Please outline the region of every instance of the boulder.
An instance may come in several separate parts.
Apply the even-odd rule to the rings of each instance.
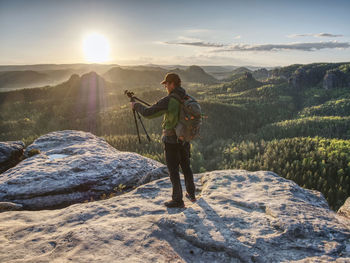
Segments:
[[[22,141],[9,141],[5,142],[0,142],[0,173],[1,173],[14,166],[19,162],[20,162],[22,157],[25,145]]]
[[[350,197],[348,198],[347,198],[344,204],[339,208],[337,212],[338,214],[346,217],[350,219]]]
[[[336,262],[350,262],[350,220],[331,211],[321,193],[301,188],[292,181],[283,178],[274,173],[265,171],[250,172],[243,170],[221,170],[194,175],[197,192],[197,202],[192,203],[185,198],[185,208],[166,208],[163,203],[171,198],[171,184],[169,178],[162,178],[140,186],[127,193],[109,199],[86,203],[78,203],[62,209],[43,211],[8,211],[0,214],[0,262]],[[182,179],[182,186],[184,191],[184,183]]]
[[[31,210],[62,207],[75,203],[93,199],[98,199],[103,196],[120,191],[119,186],[123,185],[125,190],[136,186],[140,180],[154,169],[164,166],[163,164],[135,153],[118,151],[102,139],[88,132],[69,130],[63,130],[49,133],[40,137],[25,149],[24,156],[28,157],[14,167],[0,175],[0,202],[12,202],[23,205],[23,208]],[[31,156],[31,152],[38,151],[38,154]]]

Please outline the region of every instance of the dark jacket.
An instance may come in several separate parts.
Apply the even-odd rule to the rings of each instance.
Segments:
[[[180,107],[180,103],[177,99],[169,95],[174,92],[178,94],[182,99],[186,95],[186,91],[181,87],[176,87],[171,93],[166,96],[162,98],[154,104],[147,108],[147,107],[140,103],[135,103],[133,108],[146,118],[153,118],[158,117],[164,114],[164,116],[162,124],[162,128],[168,130],[174,129],[178,121]],[[173,143],[177,143],[177,135],[171,135],[171,136],[162,134],[162,142]]]

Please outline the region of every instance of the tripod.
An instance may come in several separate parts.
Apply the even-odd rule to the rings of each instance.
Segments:
[[[151,140],[145,128],[140,115],[135,109],[132,109],[135,123],[137,133],[139,142],[141,145],[141,140],[139,130],[137,121],[136,116],[136,114],[141,124],[149,142],[151,141]],[[125,90],[124,94],[125,94],[130,98],[130,102],[135,102],[135,100],[139,101],[139,102],[143,103],[148,106],[150,106],[150,104],[140,99],[135,96],[134,97],[134,92],[133,92],[126,90]]]

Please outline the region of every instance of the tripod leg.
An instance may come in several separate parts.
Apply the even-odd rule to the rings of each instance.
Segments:
[[[142,120],[138,112],[136,112],[136,113],[143,128],[143,130],[144,130],[148,140],[150,143],[151,140],[145,128]]]
[[[135,113],[135,111],[133,108],[133,114],[136,127],[138,138],[140,145],[141,143],[141,141],[139,131],[138,125]]]

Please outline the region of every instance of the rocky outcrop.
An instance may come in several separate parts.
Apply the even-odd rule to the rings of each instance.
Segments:
[[[258,80],[264,80],[270,77],[270,74],[268,70],[264,68],[260,68],[262,69],[258,69],[253,72],[253,77]]]
[[[338,69],[328,70],[327,72],[323,79],[323,88],[326,89],[330,89],[346,87],[346,86],[350,84],[348,83],[346,74],[341,71]]]
[[[343,64],[335,63],[315,63],[311,64],[300,66],[293,72],[291,76],[288,80],[290,84],[294,89],[298,90],[302,90],[311,87],[318,87],[331,88],[335,85],[337,85],[344,81],[341,80],[341,76],[345,76],[345,74],[341,72],[338,67]],[[329,76],[326,74],[329,73]]]
[[[350,197],[348,198],[347,198],[344,204],[339,208],[337,213],[340,215],[344,216],[350,219]]]
[[[222,86],[221,90],[227,92],[239,92],[251,89],[254,89],[263,85],[263,83],[254,79],[253,75],[249,72],[245,72],[241,77],[231,82],[227,83],[223,85]]]
[[[302,68],[298,68],[288,80],[289,84],[291,84],[292,87],[298,90],[302,88],[306,81],[306,75],[307,77],[306,71]]]
[[[125,189],[137,186],[139,181],[146,177],[153,178],[167,175],[167,169],[163,174],[157,169],[153,174],[152,170],[165,166],[153,160],[134,153],[118,151],[108,144],[105,140],[87,132],[71,130],[65,130],[49,133],[40,137],[25,149],[24,155],[26,158],[16,166],[0,175],[0,202],[10,202],[22,205],[24,209],[40,209],[60,207],[87,200],[98,199],[103,195],[114,194],[120,191],[120,185]],[[39,150],[37,155],[30,156],[35,150]]]
[[[25,144],[21,141],[10,141],[6,142],[0,142],[0,173],[1,173],[14,166],[19,162],[21,161],[24,149]]]
[[[195,174],[195,182],[197,189],[197,203],[192,203],[185,198],[185,208],[167,208],[162,204],[171,197],[171,184],[169,178],[163,178],[150,182],[122,195],[101,201],[76,204],[59,210],[39,211],[13,211],[0,213],[0,262],[172,262],[336,262],[350,262],[350,220],[331,211],[324,197],[318,192],[305,189],[271,172],[262,171],[250,172],[243,170],[224,170]]]

